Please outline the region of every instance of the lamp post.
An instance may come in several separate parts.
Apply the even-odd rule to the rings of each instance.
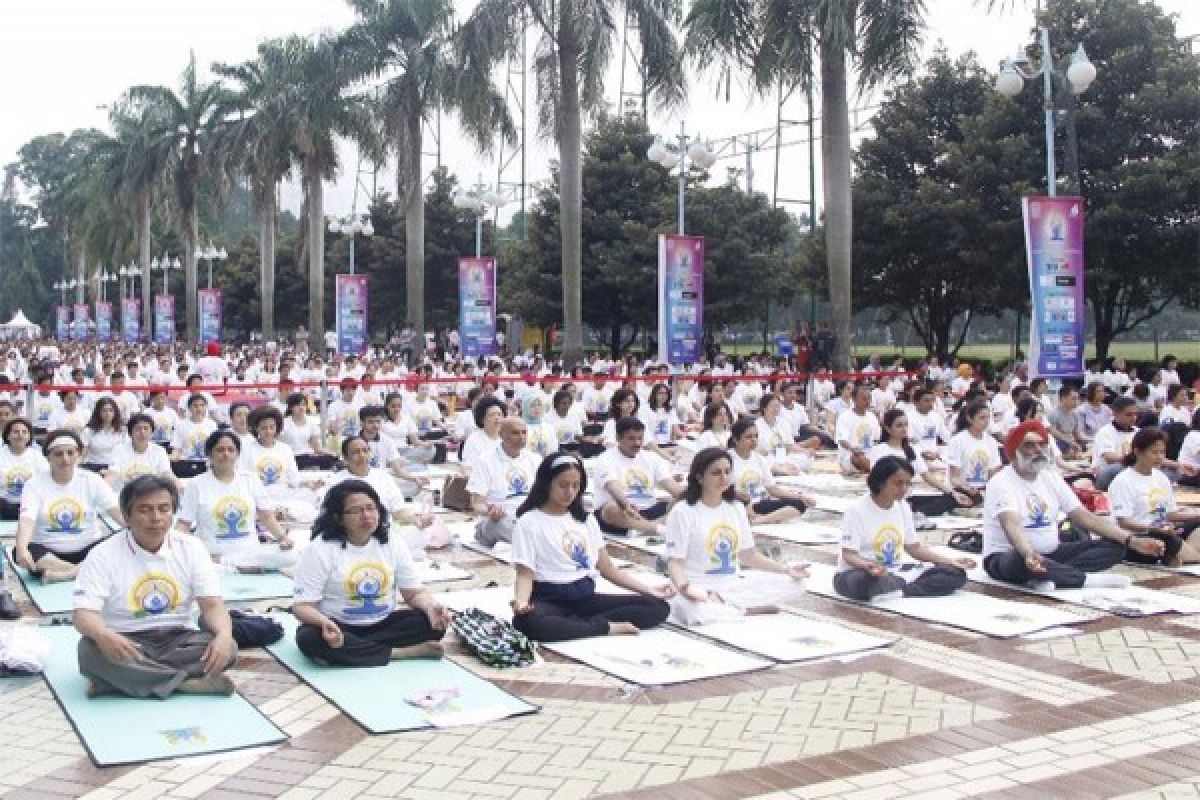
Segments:
[[[481,174],[477,184],[469,189],[461,189],[454,194],[453,201],[454,206],[461,209],[470,211],[476,216],[476,243],[475,254],[478,259],[482,254],[482,229],[483,221],[489,210],[498,208],[504,204],[504,197],[482,182]]]
[[[216,249],[210,240],[206,248],[201,248],[197,254],[198,258],[202,259],[207,261],[207,288],[211,290],[213,287],[213,262],[216,260],[225,260],[228,256],[224,247]]]
[[[328,222],[328,228],[331,233],[344,235],[349,237],[349,275],[355,275],[355,241],[358,234],[370,238],[374,233],[374,228],[368,215],[359,216],[353,213],[344,219],[330,218]]]
[[[678,185],[677,232],[681,235],[685,234],[685,203],[686,181],[689,164],[706,171],[715,164],[717,157],[708,144],[701,141],[699,137],[689,137],[686,132],[685,123],[681,121],[676,145],[665,144],[662,136],[656,136],[647,153],[647,158],[669,170],[679,165]]]
[[[111,272],[106,268],[103,267],[95,273],[94,277],[97,282],[99,290],[99,302],[106,302],[106,284],[118,281],[118,275]]]
[[[1047,188],[1048,196],[1056,196],[1056,167],[1054,143],[1056,102],[1055,97],[1055,81],[1065,82],[1071,95],[1081,95],[1093,82],[1097,73],[1095,66],[1089,60],[1082,43],[1078,45],[1064,73],[1056,73],[1051,48],[1048,28],[1042,26],[1036,30],[1039,38],[1040,62],[1034,67],[1025,51],[1021,51],[1012,59],[1006,59],[1001,62],[994,89],[1006,97],[1015,97],[1022,90],[1025,80],[1033,80],[1039,76],[1043,77],[1043,87],[1045,122]]]
[[[52,285],[54,289],[60,291],[60,306],[66,306],[66,291],[75,289],[75,282],[73,281],[60,281],[56,282]]]
[[[118,271],[119,276],[128,282],[124,284],[126,297],[136,297],[136,286],[135,281],[141,277],[140,269],[133,265],[127,265],[121,267]]]
[[[151,270],[160,270],[163,275],[163,295],[169,294],[168,285],[168,273],[172,270],[177,270],[183,268],[178,255],[172,260],[165,251],[161,262],[157,257],[151,262]]]

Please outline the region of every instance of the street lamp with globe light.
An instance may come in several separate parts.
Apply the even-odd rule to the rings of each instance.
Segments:
[[[482,227],[484,218],[490,210],[501,207],[505,202],[504,196],[483,183],[481,174],[479,180],[475,186],[468,189],[460,189],[453,195],[453,203],[456,208],[471,211],[476,217],[476,257],[480,257],[482,253]]]
[[[228,255],[224,247],[216,249],[210,240],[208,245],[200,249],[197,254],[197,257],[208,262],[207,279],[207,288],[211,290],[213,287],[213,262],[216,260],[222,260],[227,259]]]
[[[692,138],[686,134],[685,123],[681,122],[676,144],[666,145],[662,136],[657,136],[647,151],[647,158],[669,170],[679,165],[677,213],[677,232],[682,236],[685,232],[685,203],[686,181],[689,164],[701,170],[708,170],[716,163],[717,157],[709,145],[698,137]]]
[[[349,274],[355,275],[355,241],[358,234],[368,238],[374,236],[374,229],[369,216],[365,215],[361,217],[352,213],[349,217],[339,220],[331,217],[328,222],[328,230],[332,233],[350,237],[349,250]]]

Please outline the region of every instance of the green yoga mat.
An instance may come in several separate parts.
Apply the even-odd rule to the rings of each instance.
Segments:
[[[132,698],[115,696],[86,697],[87,680],[78,672],[77,651],[79,635],[71,626],[39,627],[37,632],[52,641],[52,650],[42,675],[94,763],[100,767],[134,764],[277,744],[288,737],[240,694],[230,697],[175,694],[166,700]]]
[[[490,683],[450,659],[397,661],[378,668],[327,667],[316,664],[299,651],[295,643],[296,619],[290,615],[276,615],[276,619],[285,627],[285,638],[267,648],[284,666],[369,732],[375,734],[471,724],[482,724],[499,719],[535,713],[540,709]],[[431,708],[421,708],[408,700],[431,697]]]
[[[220,572],[223,598],[227,604],[279,598],[291,598],[294,592],[292,578],[276,573],[254,575]],[[39,612],[46,615],[70,613],[73,609],[73,582],[44,583],[22,567],[12,566],[13,570],[23,585]]]
[[[17,520],[0,520],[0,537],[9,538],[15,538],[17,530]]]

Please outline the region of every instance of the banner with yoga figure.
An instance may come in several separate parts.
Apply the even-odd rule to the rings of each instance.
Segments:
[[[674,365],[693,363],[702,360],[704,283],[704,237],[676,235],[660,235],[658,274],[659,285],[658,324],[658,361]]]
[[[336,319],[338,352],[343,355],[352,354],[358,355],[366,351],[368,340],[368,294],[367,277],[363,275],[343,275],[336,275]]]
[[[1028,357],[1031,377],[1076,377],[1084,374],[1085,325],[1083,244],[1084,236],[1084,199],[1075,196],[1055,197],[1030,196],[1023,199],[1023,214],[1031,293],[1030,347]]]
[[[468,358],[496,355],[498,351],[496,336],[497,307],[496,302],[496,260],[491,257],[459,258],[460,306],[460,336],[463,355]]]

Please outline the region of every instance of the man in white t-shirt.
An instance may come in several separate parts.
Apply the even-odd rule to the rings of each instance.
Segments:
[[[865,452],[881,439],[881,430],[878,419],[870,410],[871,393],[869,388],[864,385],[854,388],[853,407],[838,414],[835,429],[835,437],[839,450],[838,457],[839,465],[844,472],[852,472],[856,470],[863,473],[870,472],[870,464]]]
[[[1164,546],[1159,540],[1134,536],[1084,508],[1061,476],[1053,469],[1048,447],[1050,434],[1040,422],[1031,420],[1018,425],[1006,438],[1004,448],[1011,462],[988,481],[984,507],[984,569],[993,579],[1037,588],[1126,587],[1131,582],[1127,576],[1102,573],[1123,560],[1127,547],[1143,554],[1161,556]],[[1059,537],[1059,513],[1078,526],[1099,537],[1065,544]]]
[[[238,651],[233,639],[231,621],[222,599],[219,578],[203,544],[196,538],[170,531],[178,505],[178,495],[172,480],[147,474],[130,481],[121,492],[120,507],[129,529],[94,547],[79,571],[74,588],[74,624],[82,637],[78,647],[79,671],[91,680],[88,695],[115,694],[164,699],[174,692],[232,695],[235,687],[224,672],[235,663]],[[201,628],[193,623],[198,608]]]
[[[1093,442],[1091,467],[1096,474],[1095,486],[1102,491],[1106,490],[1112,481],[1124,468],[1124,458],[1130,454],[1133,436],[1137,431],[1135,424],[1137,416],[1136,401],[1130,397],[1118,397],[1112,403],[1112,420],[1098,431]]]
[[[527,429],[524,421],[517,417],[506,417],[501,424],[500,432],[501,444],[483,455],[472,470],[466,488],[471,498],[472,510],[479,516],[475,534],[476,540],[490,548],[500,541],[511,542],[517,509],[529,494],[541,460],[535,453],[526,449]]]
[[[683,495],[685,487],[673,477],[669,463],[656,453],[642,449],[646,426],[634,416],[615,421],[616,447],[608,450],[596,460],[595,512],[601,530],[608,534],[625,535],[633,531],[654,535],[662,535],[666,532],[660,521],[671,508],[668,502],[657,498],[656,489],[664,489],[674,501]]]

